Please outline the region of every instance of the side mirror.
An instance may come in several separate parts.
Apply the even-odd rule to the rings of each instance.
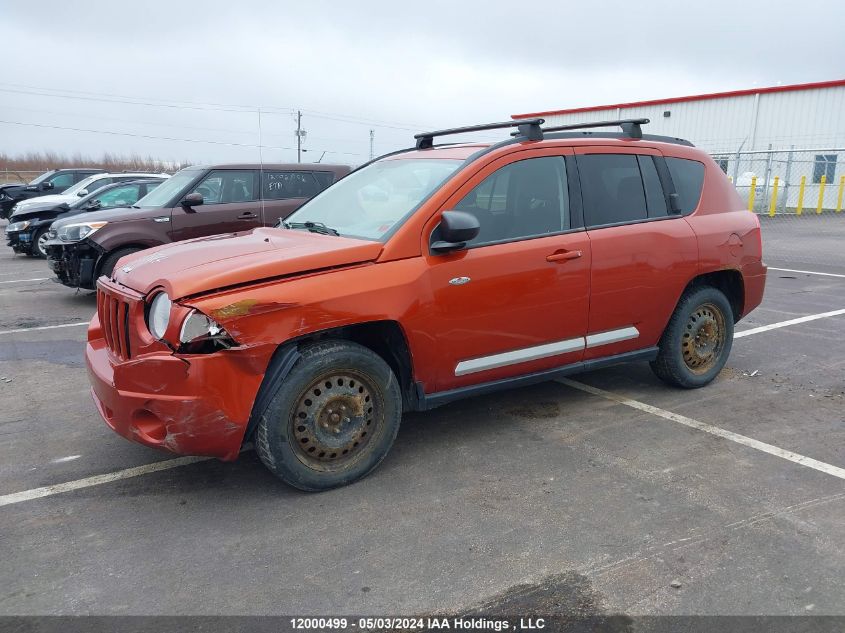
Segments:
[[[54,188],[54,184],[51,182],[45,182],[41,183],[41,189],[44,190],[50,190]]]
[[[467,242],[475,238],[480,233],[480,225],[478,219],[470,213],[459,211],[444,211],[441,216],[441,221],[439,229],[441,239],[431,244],[431,250],[437,253],[445,253],[465,248]]]
[[[90,192],[86,189],[82,189],[76,194],[80,197],[85,197]]]
[[[195,206],[201,205],[204,203],[204,199],[201,193],[194,192],[185,196],[181,202],[181,206],[187,210]]]
[[[87,203],[86,208],[88,210],[95,210],[100,208],[101,206],[101,202],[98,198]]]

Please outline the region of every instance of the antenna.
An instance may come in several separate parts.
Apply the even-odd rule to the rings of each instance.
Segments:
[[[264,181],[262,138],[262,127],[261,108],[259,105],[257,109],[258,125],[258,140],[259,160],[260,164],[259,169],[259,196],[261,209],[262,223],[265,216],[264,211],[264,197],[263,193]]]

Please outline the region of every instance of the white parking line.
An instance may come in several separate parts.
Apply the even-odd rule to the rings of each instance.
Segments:
[[[55,329],[60,328],[75,327],[88,325],[90,321],[83,321],[81,322],[77,322],[57,325],[32,327],[9,330],[0,330],[0,335],[5,334],[9,334],[33,331]]]
[[[833,311],[806,316],[775,323],[737,332],[733,335],[735,339],[771,330],[807,322],[830,317],[845,315],[845,308]]]
[[[158,472],[213,459],[209,457],[182,457],[174,459],[166,460],[105,474],[97,475],[77,480],[0,496],[0,506],[10,505],[93,486],[140,476],[151,473]]]
[[[0,281],[0,284],[4,284],[21,283],[26,282],[41,281],[49,279],[50,278],[31,278],[29,279],[14,280],[6,281]]]
[[[815,275],[834,277],[841,278],[845,278],[845,274],[840,274],[821,272],[801,270],[788,269],[769,267],[768,269],[777,271],[797,273]]]
[[[681,415],[576,381],[561,377],[558,382],[578,390],[595,395],[644,412],[735,442],[838,478],[845,480],[845,469],[822,462],[776,446]]]

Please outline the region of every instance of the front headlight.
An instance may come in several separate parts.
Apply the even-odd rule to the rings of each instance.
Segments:
[[[7,233],[23,231],[29,227],[32,221],[20,221],[8,224],[5,230]]]
[[[236,344],[223,327],[207,316],[194,309],[185,317],[180,330],[181,351],[192,353],[212,352],[221,349],[228,349]]]
[[[69,224],[63,226],[58,229],[57,234],[58,238],[64,241],[74,242],[79,241],[88,237],[108,223],[103,221],[101,222],[93,222]]]
[[[160,292],[154,298],[150,306],[148,314],[148,328],[154,337],[160,340],[163,339],[169,324],[172,303],[166,292]]]

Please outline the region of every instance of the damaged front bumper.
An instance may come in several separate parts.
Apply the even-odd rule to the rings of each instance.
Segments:
[[[29,254],[33,252],[33,232],[26,230],[22,231],[5,232],[6,241],[7,245],[16,253],[21,254]]]
[[[97,262],[101,253],[86,241],[76,242],[65,242],[55,239],[49,239],[45,245],[48,266],[56,275],[60,283],[73,288],[96,289],[95,271]]]
[[[235,459],[240,451],[249,422],[254,401],[273,351],[272,346],[230,349],[209,354],[181,355],[168,351],[149,352],[124,360],[110,350],[97,315],[89,326],[86,360],[94,401],[106,424],[123,437],[144,445],[182,455],[212,456],[226,461]]]

